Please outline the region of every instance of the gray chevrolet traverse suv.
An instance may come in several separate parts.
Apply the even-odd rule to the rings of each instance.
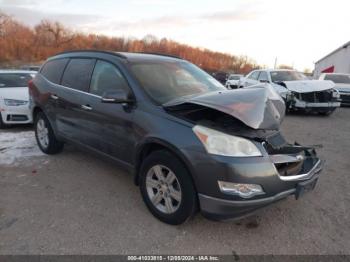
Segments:
[[[291,195],[298,198],[305,192],[314,189],[323,163],[317,156],[314,148],[288,143],[278,129],[285,113],[284,102],[273,89],[264,85],[249,89],[227,90],[216,80],[193,64],[179,58],[159,54],[127,53],[88,50],[61,53],[48,59],[33,80],[29,83],[30,101],[35,121],[35,132],[38,145],[44,153],[55,154],[61,151],[65,143],[73,143],[113,160],[133,174],[145,203],[153,215],[162,221],[171,224],[181,224],[200,210],[204,216],[217,220],[242,217],[262,207]]]

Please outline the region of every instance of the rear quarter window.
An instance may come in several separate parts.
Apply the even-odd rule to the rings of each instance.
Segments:
[[[55,59],[57,60],[52,60],[47,62],[43,67],[40,72],[45,78],[52,82],[56,84],[59,84],[65,67],[69,59]]]
[[[260,71],[255,71],[251,73],[248,77],[248,79],[257,80],[259,75]]]
[[[81,58],[74,58],[72,59],[71,59],[66,68],[63,75],[62,81],[62,85],[70,88],[86,92],[88,92],[90,84],[90,81],[93,70],[95,63],[95,59]]]

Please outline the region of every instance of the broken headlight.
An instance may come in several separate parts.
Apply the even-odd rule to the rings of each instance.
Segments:
[[[335,90],[333,90],[332,94],[333,98],[340,98],[340,94],[339,91]]]
[[[288,102],[292,100],[296,97],[295,93],[291,92],[290,92],[286,94],[286,101],[288,101]]]
[[[206,149],[208,153],[216,155],[228,156],[235,157],[249,157],[262,156],[260,150],[256,147],[254,143],[244,138],[230,135],[202,126],[196,125],[193,129],[194,132]]]

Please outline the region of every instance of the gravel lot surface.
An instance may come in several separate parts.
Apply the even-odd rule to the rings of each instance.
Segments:
[[[30,127],[16,127],[0,131],[0,254],[170,254],[264,254],[350,254],[350,108],[342,108],[329,117],[296,115],[287,115],[281,129],[289,141],[297,141],[303,145],[323,144],[323,148],[318,150],[320,157],[327,160],[326,165],[315,191],[306,195],[298,201],[291,197],[261,211],[254,216],[240,221],[215,222],[207,220],[198,214],[194,219],[181,226],[171,226],[161,223],[150,214],[143,203],[138,188],[133,185],[133,177],[111,163],[67,145],[62,153],[55,156],[45,156],[38,150]]]

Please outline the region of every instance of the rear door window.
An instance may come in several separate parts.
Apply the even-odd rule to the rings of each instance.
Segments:
[[[120,71],[112,64],[104,61],[99,60],[96,64],[91,80],[90,93],[101,96],[107,91],[112,91],[121,90],[128,91],[128,85],[125,79],[122,75]]]
[[[82,58],[74,58],[69,61],[69,62],[64,72],[62,80],[61,85],[74,89],[86,92],[88,92],[92,73],[95,63],[96,59]]]
[[[65,67],[69,59],[55,59],[57,60],[52,60],[47,62],[43,67],[40,72],[45,78],[52,82],[56,84],[59,84]]]

